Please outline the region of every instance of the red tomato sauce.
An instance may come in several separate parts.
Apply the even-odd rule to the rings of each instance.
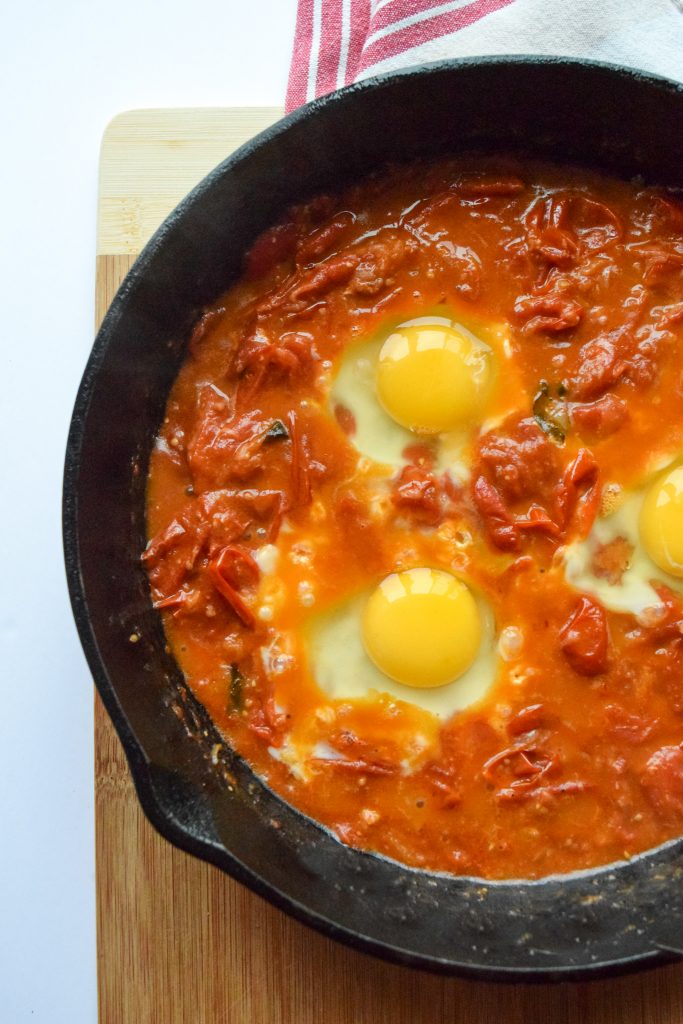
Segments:
[[[683,602],[675,591],[657,581],[665,612],[650,624],[629,613],[612,611],[568,583],[560,563],[564,544],[587,535],[614,487],[637,488],[658,455],[674,459],[683,449],[683,200],[662,190],[528,161],[475,157],[387,170],[336,197],[321,197],[294,210],[257,240],[246,259],[244,275],[196,324],[152,456],[148,485],[148,546],[142,557],[172,650],[192,689],[227,740],[280,795],[348,843],[418,867],[493,878],[538,877],[626,859],[683,832]],[[305,642],[310,618],[375,585],[389,573],[412,564],[464,573],[483,592],[495,618],[496,644],[504,628],[522,644],[502,658],[485,698],[441,721],[413,704],[387,698],[331,700],[315,683]],[[509,340],[506,399],[514,411],[468,435],[466,481],[438,467],[430,441],[416,436],[400,468],[370,466],[354,446],[354,412],[329,400],[331,382],[349,345],[439,308],[478,322],[504,324]],[[623,539],[602,554],[595,571],[618,581],[629,553]],[[265,573],[257,558],[266,543],[278,551],[276,570]],[[387,500],[372,501],[380,479]]]

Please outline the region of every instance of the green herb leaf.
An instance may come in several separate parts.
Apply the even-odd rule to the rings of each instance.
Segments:
[[[564,443],[566,432],[566,417],[564,413],[563,404],[553,400],[550,396],[550,388],[547,381],[542,380],[533,402],[533,415],[540,428],[554,441],[558,444]]]
[[[289,439],[289,433],[284,423],[280,420],[276,418],[272,423],[268,431],[265,436],[265,441],[269,443],[278,440]]]

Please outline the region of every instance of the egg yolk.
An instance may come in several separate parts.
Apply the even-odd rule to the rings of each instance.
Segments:
[[[418,433],[435,433],[452,430],[474,419],[481,409],[490,381],[490,350],[464,331],[446,324],[428,323],[407,325],[398,329],[388,337],[379,353],[376,384],[378,398],[387,413],[399,424]]]
[[[362,623],[364,647],[369,657],[383,673],[399,683],[422,688],[438,687],[455,680],[472,665],[481,643],[481,621],[478,607],[470,590],[461,580],[444,571],[427,568],[417,568],[389,575],[381,582],[367,602]]]
[[[677,577],[683,577],[683,465],[679,465],[662,475],[652,484],[645,497],[641,510],[639,526],[641,539],[649,556],[658,567],[668,573]]]

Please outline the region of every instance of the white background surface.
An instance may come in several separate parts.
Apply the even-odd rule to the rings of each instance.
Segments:
[[[111,117],[125,108],[177,106],[276,105],[283,103],[294,28],[295,0],[164,0],[121,0],[115,5],[92,0],[28,0],[14,5],[1,4],[0,45],[0,193],[4,198],[0,220],[0,448],[2,455],[0,634],[3,661],[0,730],[0,1024],[94,1024],[96,1018],[93,797],[92,686],[71,618],[62,565],[60,511],[63,453],[73,400],[93,340],[95,243],[98,149],[103,130]]]
[[[126,108],[179,106],[272,105],[283,103],[294,28],[295,0],[164,0],[120,0],[116,6],[93,0],[25,0],[6,7],[0,26],[0,194],[4,199],[0,224],[1,449],[4,464],[0,525],[3,575],[0,591],[0,635],[3,659],[0,751],[0,1024],[93,1024],[96,1020],[93,799],[92,688],[71,618],[62,568],[60,510],[63,452],[73,400],[93,338],[96,194],[99,141],[109,118]],[[683,34],[666,0],[520,0],[481,23],[482,35],[474,39],[475,25],[449,44],[452,55],[526,49],[592,55],[683,77]],[[528,45],[513,41],[509,21],[539,30],[539,12],[551,18],[559,41],[551,43],[545,30]]]

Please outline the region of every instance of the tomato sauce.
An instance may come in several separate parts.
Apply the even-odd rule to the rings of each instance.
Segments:
[[[153,452],[148,484],[148,547],[142,556],[172,649],[193,691],[228,741],[283,798],[326,826],[344,842],[422,868],[494,878],[538,877],[626,859],[683,832],[683,599],[665,583],[657,582],[663,606],[655,621],[609,608],[569,584],[560,564],[564,544],[587,536],[615,488],[638,489],[654,461],[683,454],[683,201],[676,195],[588,172],[505,158],[471,158],[389,169],[335,197],[324,196],[291,211],[253,244],[242,277],[196,324]],[[332,700],[315,684],[306,641],[309,619],[409,565],[428,565],[467,575],[485,596],[495,619],[498,670],[485,698],[442,721],[416,705],[390,699]],[[470,431],[465,480],[438,467],[430,441],[416,436],[398,470],[380,466],[358,454],[353,410],[329,402],[330,385],[348,346],[440,308],[483,322],[503,323],[508,333],[506,401],[514,411]],[[622,538],[595,562],[595,572],[618,581],[629,552]],[[270,544],[278,559],[274,571],[265,571],[260,554]]]

